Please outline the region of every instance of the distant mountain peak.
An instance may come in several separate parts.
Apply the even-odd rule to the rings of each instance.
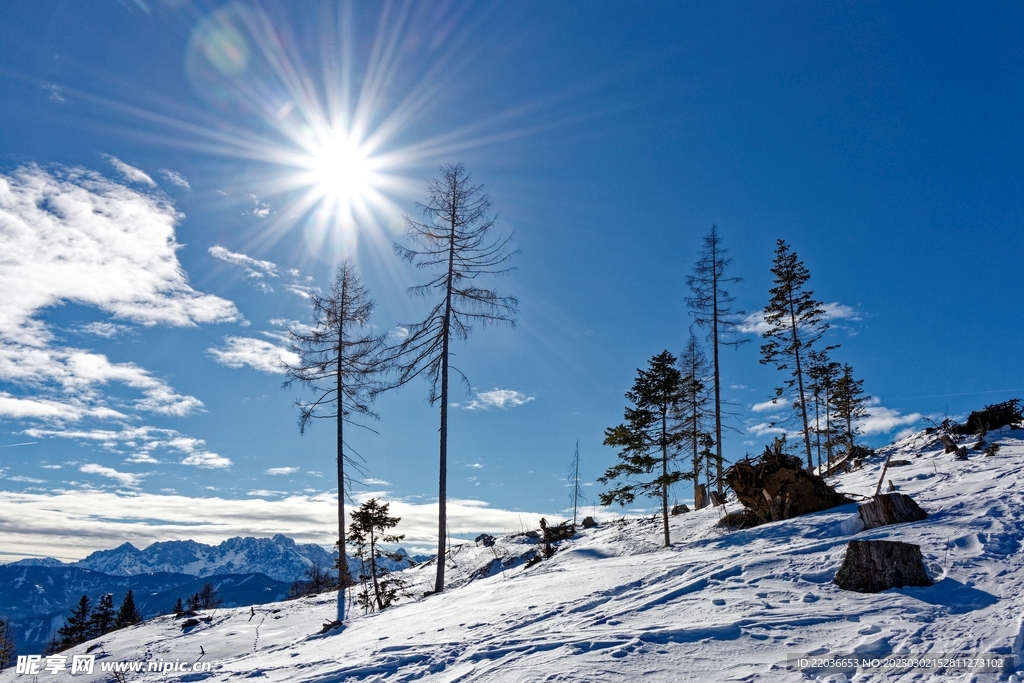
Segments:
[[[141,551],[128,542],[110,550],[97,551],[72,565],[117,576],[126,576],[162,572],[179,573],[202,577],[227,573],[237,574],[262,573],[280,581],[293,581],[302,577],[306,569],[315,562],[324,567],[330,567],[334,562],[332,554],[317,544],[299,544],[281,533],[270,537],[232,537],[214,546],[189,539],[156,542]]]

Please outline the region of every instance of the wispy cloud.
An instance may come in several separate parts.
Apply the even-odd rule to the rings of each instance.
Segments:
[[[170,182],[175,185],[187,189],[191,189],[190,182],[181,174],[172,170],[166,169],[161,169],[160,173]]]
[[[532,401],[535,398],[515,390],[495,388],[489,391],[480,392],[466,404],[451,403],[452,406],[474,411],[493,408],[506,409],[520,406]]]
[[[30,428],[24,431],[29,436],[35,438],[65,438],[96,443],[106,450],[119,453],[128,453],[127,462],[159,462],[151,455],[159,450],[185,457],[178,463],[205,468],[226,468],[232,466],[232,460],[207,450],[205,440],[183,435],[175,430],[158,428],[150,426],[126,427],[119,430],[101,429],[83,430]]]
[[[779,400],[770,400],[763,402],[754,404],[750,409],[754,412],[769,412],[779,410],[785,407],[784,403]]]
[[[300,363],[300,358],[286,347],[277,345],[267,341],[255,338],[230,336],[225,338],[225,347],[207,349],[217,362],[230,367],[239,368],[247,365],[262,372],[273,374],[282,374],[286,372],[285,365],[296,366]]]
[[[267,276],[277,278],[280,274],[278,266],[274,262],[256,259],[247,255],[231,251],[216,244],[208,250],[213,257],[231,264],[243,267],[246,271],[246,276],[253,278],[263,278]]]
[[[858,311],[847,305],[834,302],[822,305],[824,313],[823,320],[828,321],[846,320],[853,321],[858,321],[863,318]],[[769,328],[764,319],[764,311],[758,311],[748,315],[740,324],[738,328],[740,332],[751,334],[764,334]]]
[[[48,82],[41,85],[43,89],[49,92],[49,96],[52,101],[62,104],[66,102],[66,98],[62,95],[60,86]]]
[[[107,322],[93,322],[77,328],[79,332],[109,339],[133,331],[132,326],[118,324]]]
[[[289,475],[300,471],[299,467],[286,466],[282,467],[270,468],[265,470],[265,474],[272,475]]]
[[[924,415],[916,412],[908,414],[903,414],[897,410],[883,406],[878,398],[873,398],[867,408],[867,416],[857,423],[861,433],[866,436],[889,433],[901,427],[909,427],[918,423],[925,419]]]
[[[92,463],[79,466],[79,472],[89,474],[94,474],[112,479],[127,487],[134,488],[138,486],[140,480],[140,476],[128,473],[120,472],[113,469],[96,464]]]
[[[118,173],[128,181],[134,183],[144,185],[151,187],[156,187],[156,184],[150,176],[143,171],[124,162],[116,157],[109,155],[104,155]]]

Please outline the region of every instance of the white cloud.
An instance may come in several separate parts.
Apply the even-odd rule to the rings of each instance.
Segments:
[[[96,464],[91,463],[80,466],[79,471],[88,474],[94,474],[113,479],[126,487],[137,488],[140,478],[138,475],[116,471],[116,470]]]
[[[299,356],[285,347],[276,345],[268,341],[245,337],[226,337],[224,348],[211,348],[207,350],[214,358],[218,362],[233,368],[239,368],[247,365],[265,373],[276,374],[286,373],[285,365],[297,366],[300,362]]]
[[[289,475],[294,473],[300,471],[300,467],[285,466],[287,467],[282,467],[270,468],[265,470],[265,474],[272,475]]]
[[[36,479],[29,477],[21,475],[17,475],[15,476],[7,477],[7,480],[15,482],[41,484],[46,482],[44,480]]]
[[[393,485],[389,482],[384,480],[370,477],[362,481],[364,484],[374,486],[389,486]]]
[[[27,493],[0,491],[0,508],[6,512],[0,518],[0,555],[15,559],[26,556],[26,548],[34,556],[52,556],[67,560],[80,559],[94,550],[111,548],[127,541],[138,547],[173,539],[192,539],[206,543],[218,543],[231,536],[270,536],[281,532],[301,543],[315,542],[328,547],[336,540],[323,520],[337,517],[337,493],[291,495],[268,491],[252,491],[267,496],[285,496],[272,501],[259,498],[225,499],[96,490],[70,490],[53,493]],[[523,523],[536,524],[542,515],[550,519],[559,515],[512,511],[492,508],[482,501],[449,499],[447,505],[449,531],[454,535],[488,532],[497,533],[519,529]],[[401,518],[397,531],[406,535],[405,547],[426,549],[436,545],[437,505],[389,500],[391,513]],[[354,495],[359,504],[369,493]]]
[[[161,169],[161,173],[168,181],[177,186],[187,189],[192,189],[187,179],[181,174],[168,169]]]
[[[403,339],[409,336],[409,329],[405,327],[401,326],[396,326],[396,328],[389,333],[389,337],[390,336],[397,339]]]
[[[106,338],[112,338],[120,334],[132,331],[131,326],[117,324],[108,322],[95,322],[80,326],[78,329],[80,332]]]
[[[845,320],[858,321],[862,319],[860,313],[848,305],[833,302],[821,305],[824,312],[823,319],[826,321]],[[762,334],[770,328],[764,320],[764,311],[757,311],[750,314],[740,322],[738,328],[740,332],[751,334]]]
[[[51,83],[43,83],[42,88],[50,93],[50,100],[63,104],[66,100],[65,98],[61,93],[61,88],[55,84]]]
[[[752,425],[747,425],[747,431],[758,437],[773,435],[787,435],[789,432],[785,429],[773,423],[757,423]]]
[[[113,156],[108,155],[104,155],[115,169],[119,173],[128,181],[134,183],[154,187],[157,185],[149,175],[139,169],[128,164]]]
[[[901,414],[898,410],[881,406],[879,399],[874,399],[867,408],[868,415],[857,423],[861,434],[867,436],[877,434],[886,434],[900,427],[909,427],[923,420],[925,416],[919,413]]]
[[[51,173],[30,165],[8,175],[0,174],[0,237],[5,245],[0,255],[0,335],[26,345],[39,346],[51,339],[43,324],[32,317],[39,311],[65,301],[95,307],[116,316],[146,325],[165,324],[179,326],[240,320],[240,315],[232,302],[193,290],[176,257],[175,224],[181,217],[165,199],[134,190],[79,168]]]
[[[232,252],[216,244],[207,251],[215,258],[245,268],[247,277],[251,278],[260,279],[266,276],[279,277],[279,268],[275,263],[256,259],[241,253]]]
[[[145,426],[141,427],[126,427],[118,431],[102,429],[79,430],[30,428],[24,432],[34,438],[52,437],[91,441],[110,451],[121,452],[125,449],[131,449],[132,453],[126,461],[132,462],[156,462],[151,453],[158,450],[163,450],[186,456],[181,460],[179,464],[210,468],[227,468],[233,464],[230,459],[208,451],[204,440],[185,436],[174,430]]]
[[[6,392],[0,392],[0,417],[18,420],[30,419],[66,421],[76,421],[88,417],[100,419],[121,418],[125,417],[123,413],[109,408],[101,407],[91,407],[80,401],[64,402],[43,398],[17,398]]]
[[[486,410],[493,407],[504,409],[521,406],[535,399],[517,390],[501,389],[496,388],[485,392],[478,392],[476,397],[466,404],[462,405],[456,404],[451,405],[468,410]]]
[[[754,404],[750,409],[754,412],[768,412],[778,410],[784,407],[783,404],[776,400],[770,400],[763,402]]]

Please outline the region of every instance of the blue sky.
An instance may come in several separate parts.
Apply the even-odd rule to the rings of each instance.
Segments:
[[[392,333],[425,313],[425,303],[405,293],[423,277],[392,255],[391,246],[440,164],[462,161],[491,196],[502,231],[516,233],[517,271],[493,284],[521,299],[518,329],[482,329],[454,350],[472,386],[452,396],[449,484],[455,536],[535,525],[539,514],[565,514],[567,468],[577,439],[589,498],[616,452],[601,445],[604,428],[618,423],[637,367],[665,348],[679,354],[689,334],[686,282],[704,235],[715,222],[731,252],[737,308],[753,315],[767,303],[775,240],[785,238],[809,268],[815,296],[830,306],[837,360],[851,364],[876,400],[864,440],[878,446],[905,430],[1024,393],[1021,364],[1022,76],[1021,34],[1024,12],[1018,3],[699,4],[513,3],[309,5],[126,0],[94,3],[45,2],[8,6],[0,31],[0,353],[0,559],[49,554],[70,559],[119,542],[287,533],[302,541],[331,542],[333,471],[332,431],[322,423],[300,437],[294,400],[276,366],[286,328],[309,320],[308,292],[327,286],[340,257],[354,257],[377,305],[374,323]],[[429,548],[437,480],[437,414],[423,382],[378,400],[377,433],[352,434],[352,444],[367,460],[356,498],[376,493],[394,502],[412,546]],[[730,460],[758,451],[772,438],[764,404],[782,376],[758,363],[759,336],[747,333],[752,342],[723,355],[723,383],[736,415],[723,449]],[[350,193],[324,192],[330,177],[356,185]]]

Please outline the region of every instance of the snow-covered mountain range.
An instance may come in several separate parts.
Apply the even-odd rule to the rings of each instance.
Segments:
[[[279,534],[269,538],[233,537],[217,545],[210,545],[190,540],[156,542],[141,551],[130,543],[125,543],[113,549],[93,552],[84,559],[66,565],[52,558],[22,560],[14,565],[71,566],[100,572],[114,576],[131,576],[140,574],[165,572],[204,577],[220,574],[264,574],[278,581],[293,581],[301,577],[307,568],[315,562],[328,569],[335,561],[336,557],[317,544],[298,544],[291,538]]]
[[[740,531],[718,526],[722,509],[708,508],[671,518],[672,548],[660,547],[660,524],[649,520],[607,518],[563,543],[554,555],[528,567],[525,559],[539,550],[536,539],[524,533],[497,538],[492,545],[465,543],[446,556],[448,583],[445,593],[423,596],[434,580],[432,562],[405,571],[409,595],[388,611],[366,615],[352,609],[345,627],[320,634],[321,626],[335,617],[336,593],[250,608],[216,610],[207,621],[183,628],[182,620],[164,616],[103,637],[94,675],[77,674],[76,681],[109,680],[101,665],[116,662],[210,664],[210,671],[198,674],[185,667],[161,675],[167,681],[388,681],[619,681],[642,678],[646,681],[958,681],[1019,683],[1024,651],[1024,431],[1004,429],[986,436],[1002,447],[993,457],[972,449],[966,461],[945,453],[935,434],[918,433],[880,451],[857,470],[831,479],[839,490],[868,498],[874,493],[887,454],[904,463],[889,468],[884,478],[919,503],[929,518],[916,522],[858,531],[856,503]],[[843,591],[832,582],[850,540],[894,539],[919,545],[933,585],[866,594]],[[839,663],[830,668],[799,665],[800,656]],[[893,660],[927,659],[915,668],[885,668]],[[844,655],[880,662],[877,666],[851,667]],[[928,657],[945,659],[968,656],[959,663],[928,667]],[[997,669],[976,667],[977,655],[999,661]],[[15,671],[4,671],[0,683],[19,680]],[[96,643],[86,643],[64,654],[81,654]],[[968,446],[978,439],[972,436],[959,440]]]

